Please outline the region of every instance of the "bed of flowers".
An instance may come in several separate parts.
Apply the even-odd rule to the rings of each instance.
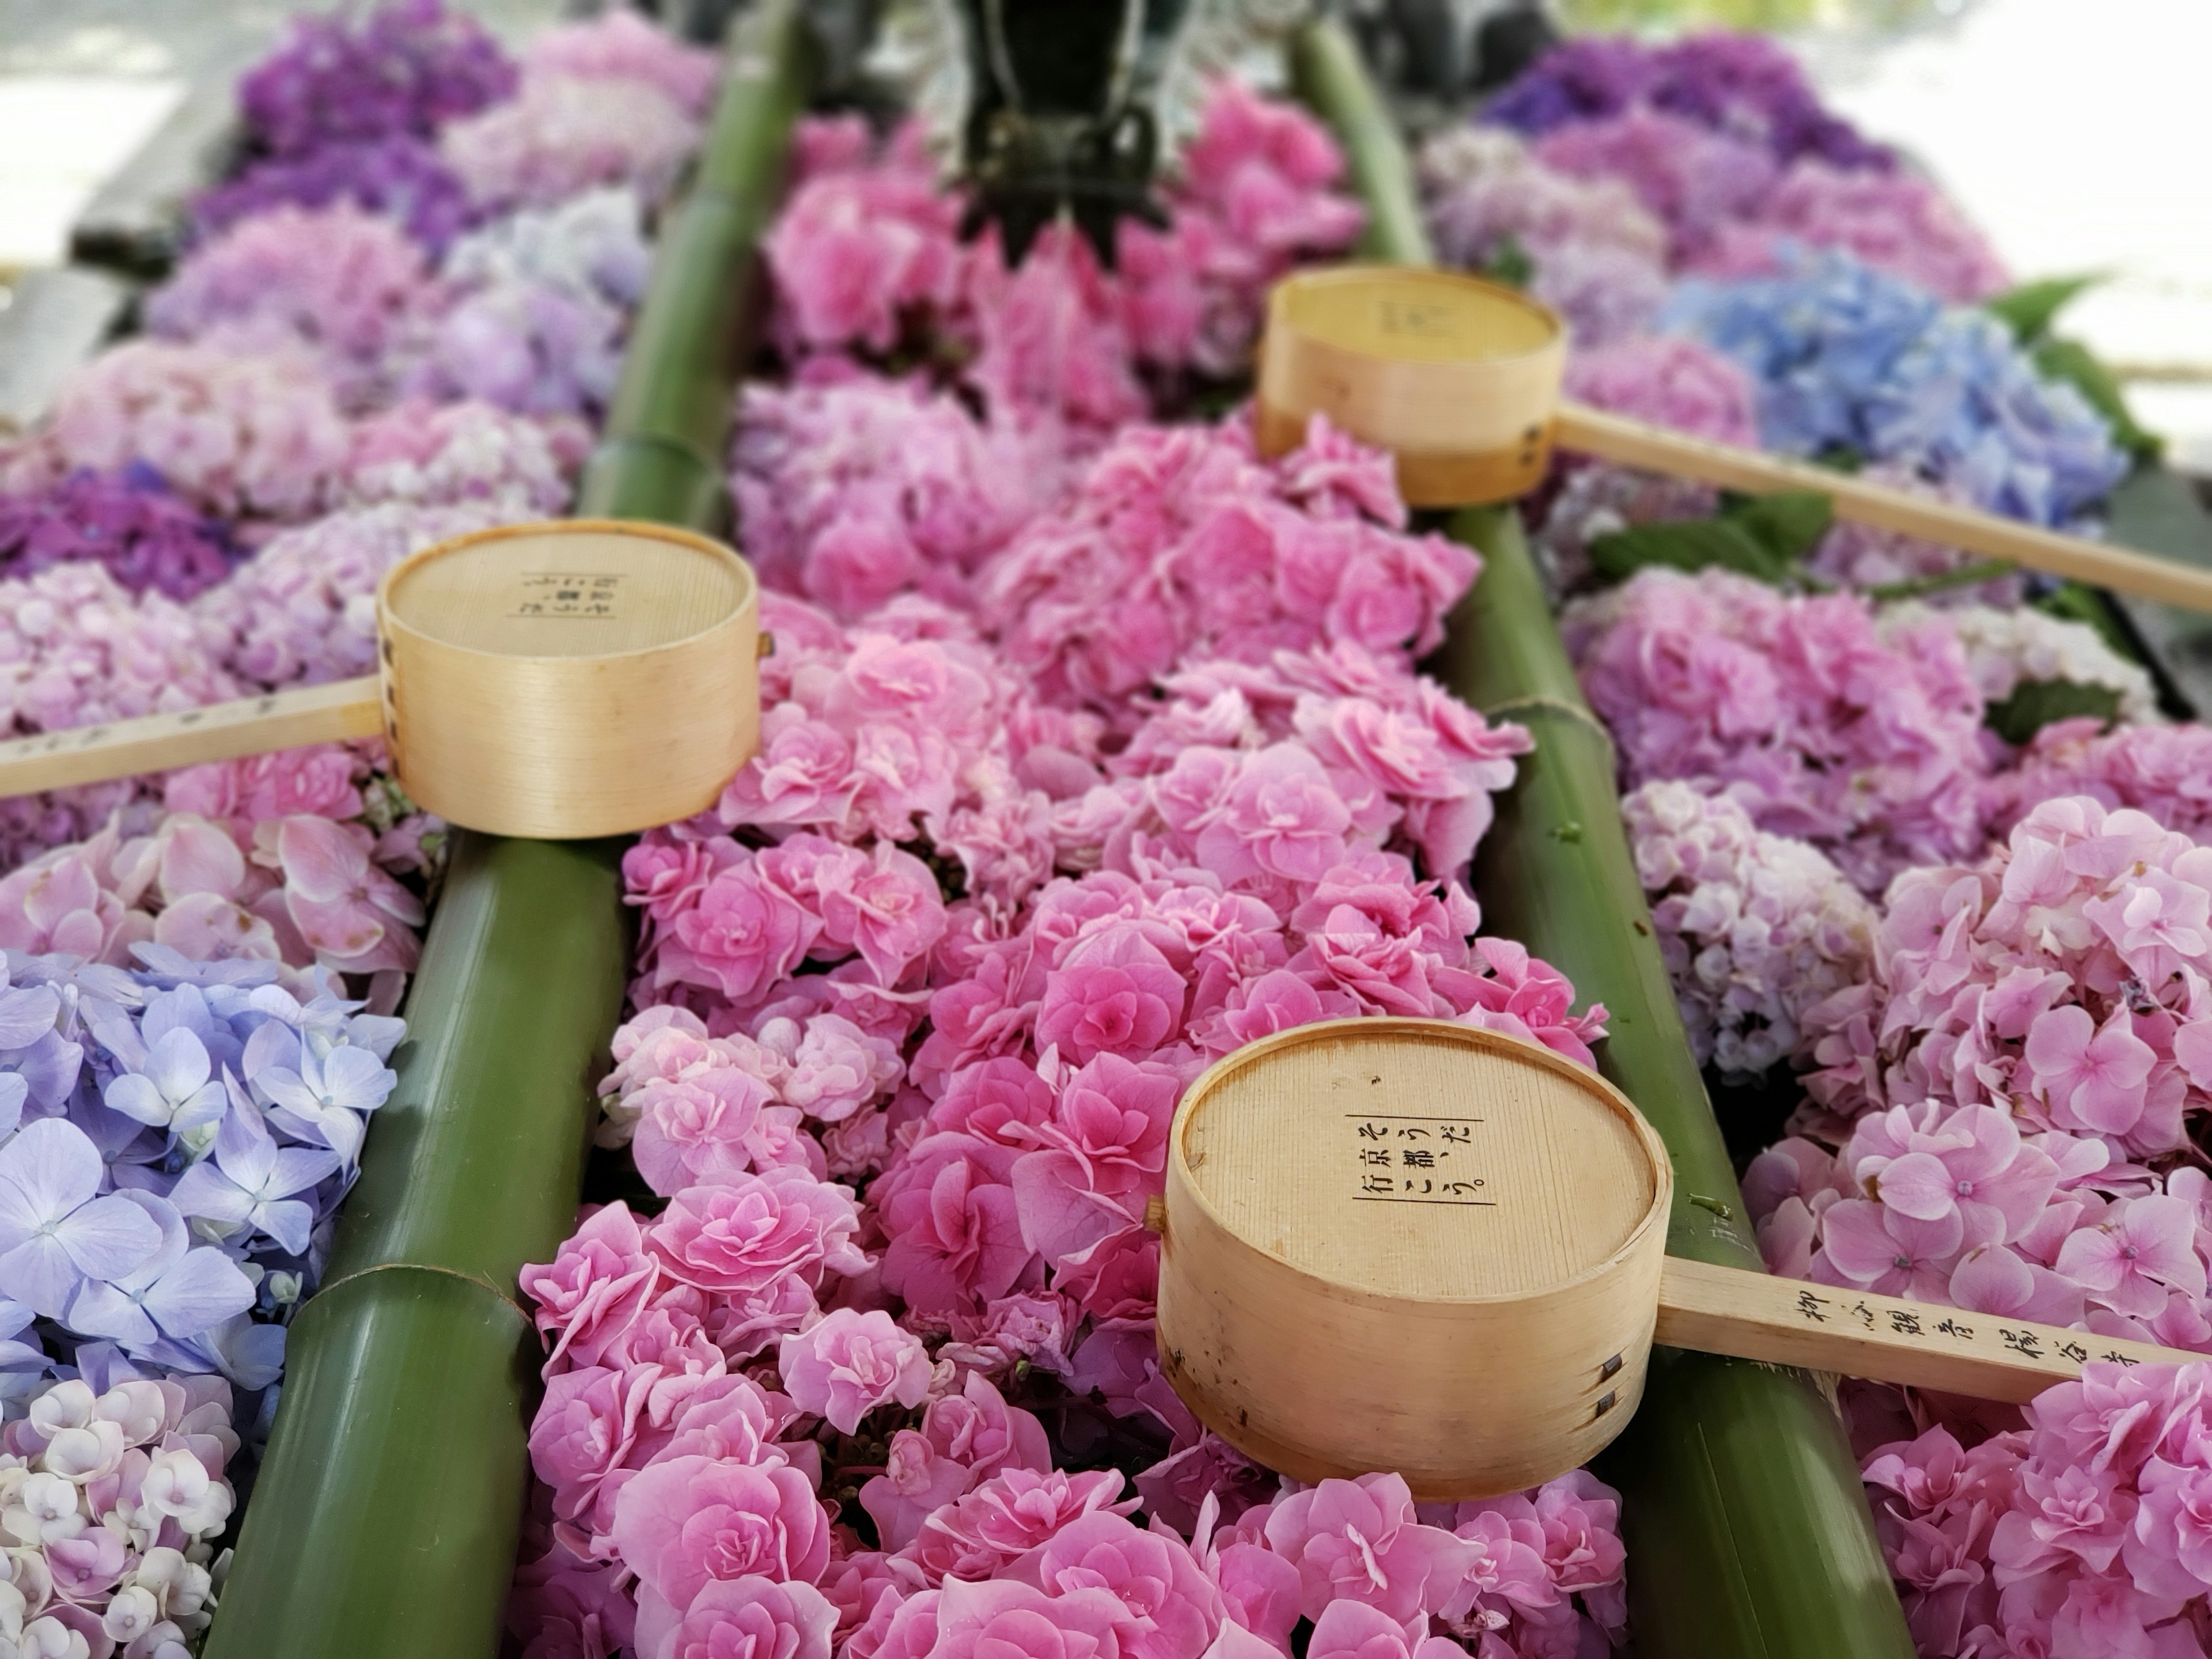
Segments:
[[[1830,524],[1814,504],[1727,501],[1699,489],[1570,462],[1536,513],[1583,687],[1619,741],[1629,830],[1692,1041],[1716,1079],[1779,1101],[1744,1177],[1769,1263],[1779,1273],[2210,1352],[2212,1027],[2212,732],[2163,719],[2148,676],[2081,621],[2069,595],[1936,547]],[[1644,417],[1887,477],[2033,521],[2085,531],[2143,442],[2080,352],[2048,332],[2070,283],[2018,287],[1935,184],[1822,109],[1785,52],[1756,39],[1708,34],[1657,47],[1595,38],[1557,49],[1423,156],[1434,229],[1455,259],[1530,285],[1574,323],[1576,394]],[[1928,1656],[2192,1655],[2212,1650],[2208,1365],[2091,1372],[2021,1412],[1846,1383],[1843,1397],[1916,1642]]]
[[[142,304],[142,331],[77,369],[40,427],[0,449],[0,678],[9,735],[50,731],[374,671],[374,586],[399,556],[458,532],[563,511],[650,264],[647,218],[696,138],[715,64],[626,14],[548,32],[516,60],[474,23],[427,0],[305,21],[240,84],[249,155],[237,174],[198,198],[191,252]],[[434,889],[442,831],[397,791],[374,742],[311,749],[0,805],[0,1479],[10,1570],[0,1587],[0,1652],[59,1659],[184,1659],[210,1621],[231,1517],[275,1407],[288,1320],[315,1283],[372,1115],[392,1088],[397,1007]]]
[[[1242,1460],[1182,1409],[1152,1357],[1157,1239],[1143,1224],[1180,1091],[1209,1060],[1263,1033],[1327,1016],[1416,1012],[1511,1030],[1584,1060],[1603,1017],[1510,940],[1486,935],[1460,878],[1527,735],[1484,720],[1412,669],[1477,566],[1465,549],[1407,531],[1386,459],[1323,429],[1276,464],[1256,459],[1243,419],[1175,425],[1141,419],[1222,375],[1250,342],[1263,283],[1296,257],[1341,248],[1358,227],[1332,145],[1306,118],[1228,85],[1216,94],[1164,231],[1129,227],[1111,272],[1071,238],[1008,274],[992,240],[957,241],[957,212],[906,133],[811,123],[800,181],[769,240],[784,376],[744,389],[731,482],[769,592],[764,746],[711,812],[646,836],[624,865],[642,929],[632,1002],[604,1089],[601,1192],[555,1261],[523,1274],[546,1345],[546,1395],[530,1440],[538,1484],[509,1617],[514,1650],[531,1656],[1080,1656],[1589,1655],[1622,1638],[1624,1562],[1613,1494],[1581,1473],[1498,1502],[1419,1509],[1393,1474],[1302,1489]]]

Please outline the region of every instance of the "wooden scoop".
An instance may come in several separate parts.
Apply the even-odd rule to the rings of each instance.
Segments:
[[[1369,1017],[1295,1028],[1235,1052],[1204,1073],[1187,1092],[1171,1127],[1164,1201],[1150,1218],[1163,1235],[1157,1339],[1163,1370],[1197,1417],[1243,1453],[1303,1481],[1397,1469],[1420,1501],[1447,1501],[1518,1492],[1580,1466],[1613,1439],[1638,1407],[1653,1342],[2019,1402],[2099,1359],[2124,1364],[2203,1362],[2203,1355],[1666,1255],[1674,1176],[1662,1145],[1626,1097],[1595,1073],[1531,1042],[1441,1020]]]
[[[2212,611],[2212,572],[2065,535],[1828,470],[1718,443],[1560,400],[1568,335],[1557,315],[1517,291],[1461,274],[1397,267],[1354,266],[1292,276],[1272,291],[1256,398],[1259,449],[1270,459],[1297,446],[1314,412],[1354,435],[1395,453],[1404,499],[1419,507],[1504,501],[1540,483],[1553,446],[1632,467],[1744,492],[1812,491],[1828,496],[1838,518],[2012,562],[2026,568],[2199,611]]]
[[[0,744],[0,798],[330,741],[386,736],[402,787],[422,807],[459,825],[504,835],[562,840],[631,832],[685,817],[708,806],[758,744],[758,590],[749,565],[727,546],[681,530],[629,521],[563,520],[490,529],[426,549],[392,569],[379,589],[380,674],[190,710],[58,732]]]

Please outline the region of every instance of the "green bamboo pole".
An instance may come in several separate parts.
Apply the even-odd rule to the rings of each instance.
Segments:
[[[1514,510],[1485,509],[1459,514],[1451,532],[1484,554],[1484,574],[1449,620],[1435,672],[1474,707],[1524,724],[1536,738],[1479,851],[1473,878],[1488,929],[1515,939],[1568,975],[1583,1000],[1607,1005],[1609,1036],[1596,1049],[1601,1069],[1634,1100],[1666,1142],[1677,1175],[1668,1245],[1672,1254],[1756,1269],[1762,1266],[1727,1152],[1681,1023],[1619,815],[1611,741],[1583,699]],[[1857,1470],[1836,1413],[1804,1373],[1673,1350],[1656,1351],[1641,1407],[1602,1465],[1624,1493],[1632,1629],[1644,1659],[1911,1659],[1913,1647],[1881,1553]],[[1325,24],[1308,30],[1293,52],[1294,77],[1302,93],[1337,130],[1362,188],[1395,192],[1381,204],[1370,195],[1370,257],[1430,262],[1404,151],[1346,36]]]
[[[1723,1139],[1688,1043],[1618,813],[1612,743],[1583,699],[1514,511],[1483,508],[1458,515],[1451,533],[1482,551],[1485,573],[1451,618],[1435,671],[1456,694],[1490,715],[1522,723],[1536,738],[1479,851],[1473,876],[1487,929],[1514,938],[1568,975],[1581,998],[1607,1006],[1608,1037],[1596,1047],[1600,1069],[1634,1100],[1667,1143],[1677,1177],[1668,1241],[1671,1255],[1757,1270],[1762,1266]],[[1601,1468],[1624,1492],[1632,1631],[1645,1658],[1908,1659],[1913,1648],[1879,1548],[1856,1463],[1832,1407],[1805,1374],[1712,1356],[1657,1349],[1639,1409]]]
[[[1368,221],[1357,250],[1363,258],[1384,263],[1426,266],[1435,260],[1419,202],[1411,163],[1392,116],[1383,104],[1349,33],[1334,18],[1324,17],[1299,29],[1290,44],[1291,83],[1298,97],[1326,118],[1338,136],[1346,156],[1352,189],[1367,209]]]
[[[616,842],[537,842],[460,835],[407,1006],[410,1038],[395,1060],[399,1085],[372,1122],[359,1183],[342,1215],[323,1289],[295,1318],[283,1401],[205,1653],[210,1659],[493,1659],[529,1479],[526,1436],[538,1395],[538,1345],[518,1294],[520,1267],[550,1258],[574,1224],[596,1081],[620,1012],[629,951]],[[791,131],[812,70],[798,0],[763,0],[736,26],[726,85],[694,188],[668,226],[603,447],[588,471],[582,511],[704,526],[722,511],[720,453],[759,288],[751,255],[784,173]]]

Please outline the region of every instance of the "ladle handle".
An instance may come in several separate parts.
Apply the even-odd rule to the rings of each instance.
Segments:
[[[1744,492],[1812,491],[1830,497],[1838,518],[2008,561],[2036,571],[2212,613],[2212,571],[2056,532],[1822,468],[1721,444],[1570,402],[1559,409],[1555,430],[1556,447],[1625,465]]]
[[[317,743],[381,735],[383,718],[378,677],[371,676],[185,710],[58,731],[0,743],[0,799],[248,756]]]
[[[1656,1343],[1993,1400],[2024,1403],[2055,1383],[2072,1380],[2091,1359],[2125,1364],[2203,1362],[2211,1356],[2024,1321],[1669,1257],[1662,1272]]]

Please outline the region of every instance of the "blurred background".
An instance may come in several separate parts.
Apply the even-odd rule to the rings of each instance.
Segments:
[[[1911,153],[1978,221],[2007,264],[2026,276],[2098,272],[2106,279],[2068,313],[2069,328],[2118,373],[2136,418],[2167,440],[2169,464],[2203,480],[2212,473],[2212,148],[2204,142],[2203,70],[2212,61],[2212,0],[1547,0],[1553,20],[1569,28],[1664,32],[1713,24],[1769,30],[1790,44],[1840,112]],[[89,253],[127,266],[134,216],[221,150],[230,79],[301,8],[264,0],[0,0],[0,300],[24,298],[23,276],[66,262],[74,227],[91,231]],[[564,0],[465,0],[465,8],[508,35],[596,6]],[[1366,9],[1426,10],[1467,42],[1484,19],[1515,0],[1358,0]],[[21,317],[0,339],[0,422],[8,419],[6,384],[54,328],[26,329]],[[727,0],[665,0],[670,21],[709,28]],[[41,306],[77,305],[48,284]]]

